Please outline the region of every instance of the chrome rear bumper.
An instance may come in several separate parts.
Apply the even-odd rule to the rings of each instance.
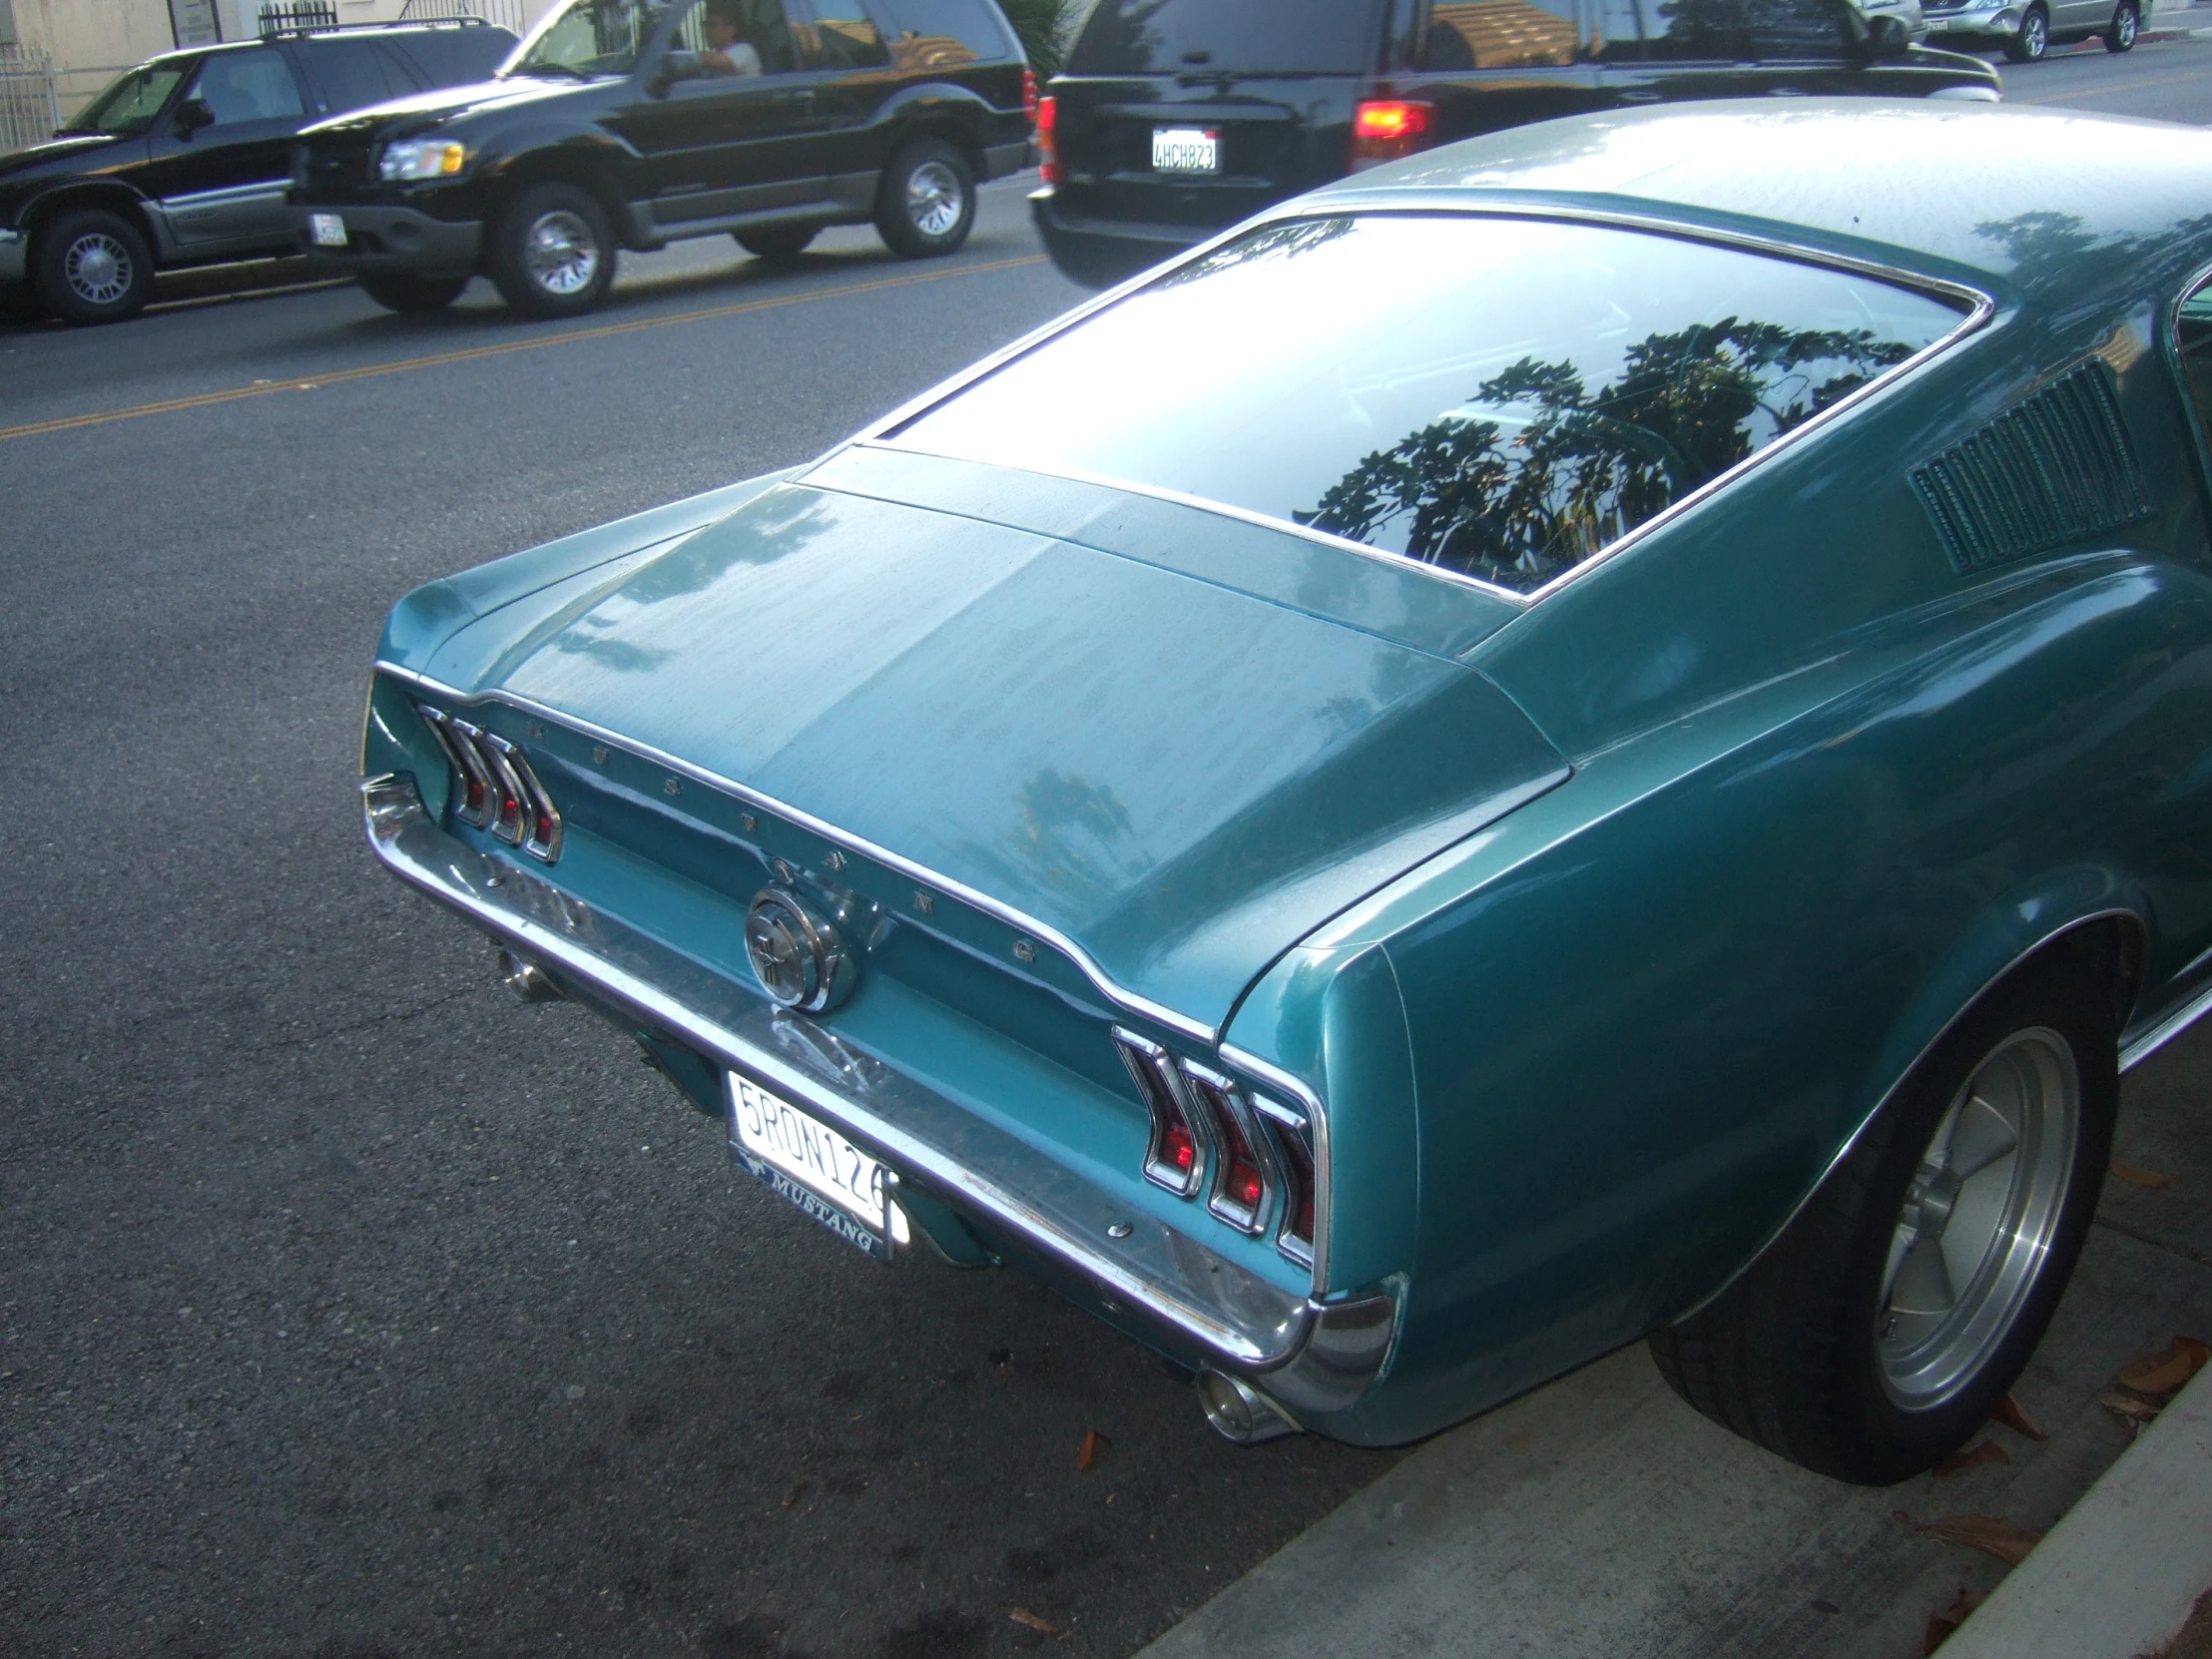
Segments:
[[[1285,1291],[1161,1223],[1140,1218],[1054,1160],[806,1019],[794,1016],[606,913],[579,901],[527,867],[449,836],[430,819],[410,778],[385,776],[361,784],[365,829],[372,849],[391,871],[584,994],[799,1103],[883,1159],[924,1193],[1040,1258],[1056,1281],[1074,1276],[1102,1316],[1132,1325],[1170,1352],[1244,1376],[1296,1411],[1322,1415],[1348,1409],[1379,1380],[1396,1329],[1396,1302],[1382,1291],[1327,1303]],[[1135,1221],[1126,1238],[1110,1238],[1107,1229]]]

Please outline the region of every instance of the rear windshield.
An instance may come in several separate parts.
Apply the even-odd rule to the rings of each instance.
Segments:
[[[1383,0],[1098,0],[1068,58],[1067,72],[1076,75],[1169,75],[1181,72],[1227,71],[1240,74],[1324,73],[1353,74],[1372,72],[1379,66]]]
[[[1165,489],[1291,521],[1526,593],[1957,327],[1961,306],[1869,276],[1697,242],[1594,226],[1469,216],[1375,216],[1302,220],[1262,228],[1132,293],[908,422],[891,441],[921,451]]]

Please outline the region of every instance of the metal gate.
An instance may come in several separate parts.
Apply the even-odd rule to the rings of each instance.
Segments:
[[[50,58],[42,56],[34,59],[6,48],[0,48],[0,151],[18,150],[49,139],[61,123],[54,67]]]
[[[405,0],[399,17],[402,22],[443,20],[473,17],[505,28],[518,36],[525,32],[522,0]]]

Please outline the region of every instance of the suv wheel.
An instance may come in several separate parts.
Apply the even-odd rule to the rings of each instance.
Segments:
[[[893,157],[880,182],[875,221],[880,237],[895,253],[908,258],[939,257],[956,251],[969,237],[976,211],[975,187],[968,163],[955,147],[938,139],[923,139],[905,146]]]
[[[764,260],[779,261],[794,259],[813,243],[819,234],[820,227],[804,225],[767,227],[733,233],[735,240],[749,253]]]
[[[551,318],[575,315],[595,307],[603,298],[613,279],[617,254],[605,212],[589,193],[573,185],[553,181],[527,189],[514,199],[495,224],[488,259],[489,274],[510,307],[529,316]]]
[[[2111,1003],[2078,957],[2056,950],[1990,993],[1944,1036],[1771,1247],[1708,1306],[1649,1339],[1663,1376],[1687,1401],[1728,1428],[1812,1469],[1864,1484],[1890,1484],[1927,1469],[1972,1434],[2015,1382],[2047,1325],[2087,1233],[2107,1160],[2117,1095],[2117,1039]]]
[[[69,323],[90,324],[121,320],[139,313],[151,296],[155,263],[143,235],[126,219],[106,211],[87,210],[63,214],[37,234],[33,260],[34,286],[46,307]]]
[[[2113,15],[2111,23],[2103,38],[2108,51],[2117,54],[2130,51],[2136,43],[2140,25],[2139,10],[2134,0],[2121,0]]]
[[[2006,55],[2013,61],[2023,63],[2039,61],[2046,55],[2049,44],[2049,30],[2047,16],[2042,5],[2034,5],[2025,13],[2015,35],[2005,46]]]
[[[418,313],[434,311],[449,305],[465,287],[470,278],[465,275],[446,277],[429,277],[400,273],[363,273],[358,276],[359,286],[377,303],[395,312]]]

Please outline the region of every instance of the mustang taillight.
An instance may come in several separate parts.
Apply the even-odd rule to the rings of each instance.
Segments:
[[[1208,1193],[1208,1209],[1242,1231],[1257,1233],[1264,1227],[1273,1175],[1261,1149],[1258,1130],[1242,1093],[1233,1080],[1187,1061],[1181,1066],[1194,1098],[1203,1110],[1220,1152]]]
[[[1199,1138],[1203,1131],[1186,1104],[1186,1090],[1175,1060],[1164,1048],[1137,1034],[1116,1027],[1113,1038],[1148,1108],[1152,1125],[1142,1172],[1148,1180],[1184,1198],[1197,1194],[1204,1172],[1206,1147]]]
[[[560,814],[518,747],[506,738],[422,705],[417,709],[454,770],[454,817],[471,828],[488,830],[497,837],[549,863],[557,857],[563,829]]]
[[[1254,1097],[1253,1106],[1266,1124],[1285,1188],[1284,1214],[1277,1235],[1278,1247],[1287,1255],[1311,1266],[1314,1256],[1317,1201],[1317,1181],[1313,1126],[1303,1114],[1265,1097]]]
[[[1055,187],[1062,181],[1056,146],[1056,97],[1048,95],[1038,100],[1034,116],[1036,140],[1038,148],[1040,183]]]

